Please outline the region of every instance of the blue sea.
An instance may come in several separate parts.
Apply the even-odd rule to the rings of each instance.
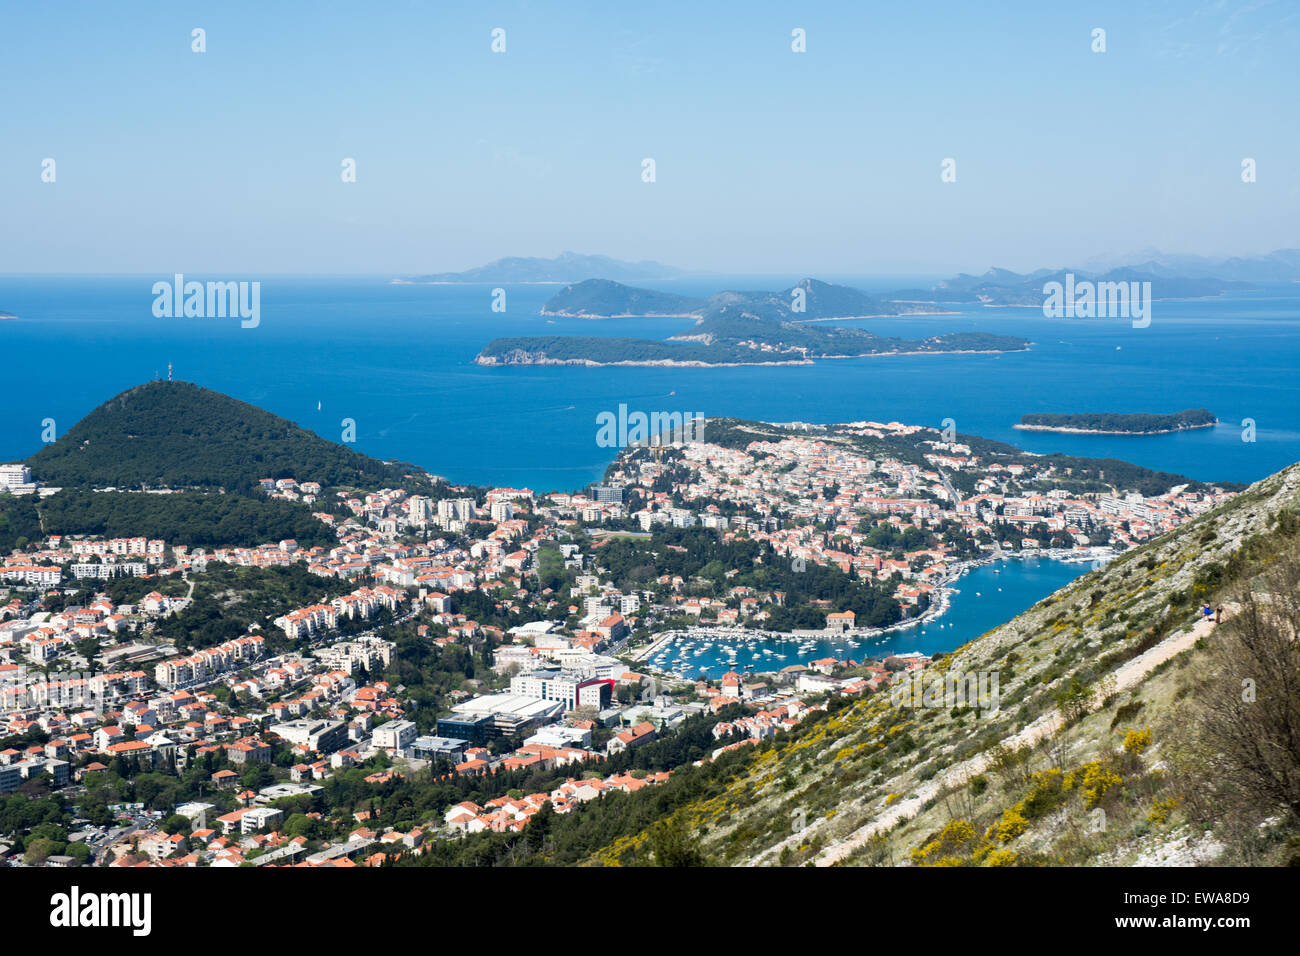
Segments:
[[[344,417],[356,421],[356,448],[375,457],[405,459],[453,481],[570,490],[600,478],[612,453],[596,444],[596,416],[604,410],[685,411],[778,421],[894,420],[937,426],[952,417],[958,431],[1006,441],[1032,451],[1115,457],[1201,479],[1251,481],[1300,459],[1300,291],[1292,287],[1212,300],[1156,301],[1150,327],[1135,330],[1127,320],[1045,318],[1036,309],[964,307],[955,315],[866,320],[856,323],[885,334],[915,337],[965,329],[1023,335],[1036,343],[1029,352],[999,355],[903,356],[827,361],[803,367],[681,368],[478,367],[472,359],[495,336],[568,334],[662,337],[691,326],[691,319],[548,320],[537,313],[556,285],[506,286],[506,313],[493,312],[490,286],[395,285],[386,278],[261,277],[261,324],[245,330],[237,319],[154,318],[151,286],[165,276],[92,277],[0,276],[0,309],[19,318],[0,322],[0,343],[9,375],[0,418],[0,461],[26,457],[40,448],[42,421],[52,417],[61,433],[103,401],[134,384],[167,374],[233,395],[339,441]],[[1026,412],[1167,411],[1207,407],[1226,424],[1210,429],[1154,437],[1090,436],[1018,432],[1011,427]],[[799,277],[751,275],[646,284],[687,294],[705,294],[723,288],[784,288]],[[918,284],[915,278],[856,280],[864,288],[885,289]],[[1242,442],[1244,419],[1255,422],[1255,442]]]
[[[613,452],[596,444],[596,416],[603,411],[677,411],[775,421],[895,420],[938,427],[951,417],[958,431],[1009,442],[1031,451],[1118,458],[1204,480],[1253,481],[1300,459],[1300,292],[1294,285],[1217,299],[1155,302],[1148,328],[1136,329],[1126,320],[1044,318],[1037,308],[952,307],[957,314],[868,320],[855,323],[883,334],[916,337],[966,330],[1022,335],[1035,343],[1028,352],[998,355],[903,356],[827,361],[801,367],[683,368],[479,367],[472,359],[496,336],[570,334],[659,338],[690,327],[692,319],[550,320],[537,313],[556,285],[506,286],[506,312],[493,312],[491,285],[393,285],[387,277],[193,276],[197,280],[258,279],[261,283],[261,323],[245,330],[236,319],[154,317],[152,283],[170,276],[108,277],[0,276],[0,310],[19,316],[0,323],[6,383],[0,427],[0,461],[25,458],[39,449],[44,419],[53,419],[60,434],[107,398],[143,381],[172,374],[260,406],[337,442],[346,418],[355,421],[355,448],[378,458],[407,460],[456,482],[572,491],[600,478]],[[1085,570],[1087,565],[1010,561],[997,576],[983,568],[966,577],[943,623],[892,635],[868,653],[949,650],[1011,617]],[[1025,412],[1168,412],[1207,407],[1224,423],[1214,428],[1153,437],[1091,436],[1019,432],[1011,428]],[[786,289],[799,276],[741,276],[644,283],[684,294],[705,295],[720,289]],[[932,277],[827,277],[875,292],[932,282]],[[749,666],[786,652],[782,665],[859,649],[776,647]],[[715,672],[725,661],[700,654],[692,664]],[[1254,422],[1254,442],[1243,441],[1243,421]]]

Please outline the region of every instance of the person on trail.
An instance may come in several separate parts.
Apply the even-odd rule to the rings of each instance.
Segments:
[[[1204,620],[1208,621],[1214,613],[1207,602],[1203,607],[1202,611],[1203,619]]]
[[[1221,623],[1222,615],[1224,609],[1222,605],[1216,606],[1215,615],[1215,622],[1216,626]]]

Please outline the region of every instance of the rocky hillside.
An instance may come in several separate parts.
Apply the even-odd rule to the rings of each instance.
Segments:
[[[1300,772],[1300,664],[1294,639],[1300,619],[1300,566],[1281,558],[1300,545],[1300,470],[1299,464],[1258,483],[1225,505],[1079,579],[1018,617],[935,662],[925,673],[924,687],[964,684],[973,675],[997,676],[996,712],[933,694],[904,702],[889,691],[855,702],[832,701],[828,713],[754,749],[746,761],[730,764],[721,780],[644,831],[618,839],[588,858],[594,864],[652,863],[657,835],[666,830],[687,835],[701,860],[727,865],[963,865],[1283,863],[1299,857]],[[1198,622],[1198,608],[1224,605],[1224,623]]]

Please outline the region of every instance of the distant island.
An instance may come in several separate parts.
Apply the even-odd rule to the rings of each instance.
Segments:
[[[1132,413],[1024,414],[1020,423],[1012,426],[1019,430],[1112,435],[1153,435],[1214,426],[1217,422],[1217,416],[1205,409],[1191,409],[1171,414]]]
[[[1152,250],[1119,262],[1091,260],[1080,267],[1042,268],[1025,274],[994,267],[979,275],[961,274],[925,289],[903,289],[884,294],[883,298],[896,302],[979,304],[991,307],[1043,307],[1046,283],[1064,283],[1068,273],[1077,281],[1104,282],[1150,282],[1153,300],[1212,297],[1255,288],[1255,283],[1300,282],[1300,249],[1281,249],[1265,255],[1225,258],[1167,255]]]
[[[704,300],[637,288],[606,280],[592,280],[568,286],[544,305],[543,314],[577,317],[660,316],[697,317],[694,327],[661,340],[617,337],[560,336],[499,338],[490,342],[474,360],[481,365],[650,365],[713,367],[717,366],[809,364],[818,359],[944,353],[1001,353],[1027,350],[1031,343],[1023,337],[964,331],[911,339],[884,336],[862,329],[809,324],[830,319],[920,312],[918,306],[889,304],[852,288],[806,279],[781,292],[721,292]]]
[[[664,340],[570,336],[496,338],[474,360],[484,366],[518,365],[647,366],[708,367],[751,365],[801,365],[824,359],[945,353],[1002,353],[1028,350],[1030,341],[1019,337],[973,332],[958,332],[915,340],[881,336],[863,330],[835,328],[819,329],[740,316],[724,316],[709,322],[700,334]]]
[[[651,261],[628,262],[598,255],[584,255],[571,252],[564,252],[555,258],[513,257],[499,259],[485,265],[461,272],[449,272],[403,277],[392,280],[395,284],[459,284],[482,283],[523,284],[533,283],[544,284],[570,283],[598,277],[636,281],[668,279],[683,276],[685,271]]]
[[[1097,283],[1150,282],[1151,299],[1205,297],[1254,288],[1244,277],[1258,281],[1300,280],[1300,250],[1279,250],[1267,256],[1227,260],[1153,257],[1136,265],[1112,267],[1104,271],[1041,269],[1025,274],[994,268],[979,276],[962,274],[926,289],[906,289],[876,294],[808,278],[782,291],[721,291],[703,298],[624,284],[628,272],[673,271],[656,263],[623,263],[601,257],[566,253],[554,260],[504,259],[470,272],[422,276],[410,281],[449,282],[550,282],[562,275],[597,272],[571,280],[542,306],[540,315],[571,318],[696,318],[695,328],[662,340],[576,336],[517,337],[493,339],[476,355],[475,363],[488,366],[541,364],[710,366],[807,364],[818,359],[948,352],[1010,352],[1027,350],[1031,343],[1020,337],[971,332],[941,334],[915,340],[885,337],[857,328],[813,328],[813,323],[883,317],[950,314],[946,305],[1045,308],[1047,285],[1073,279]],[[1027,416],[1017,429],[1124,434],[1152,434],[1213,425],[1213,415],[1210,421],[1193,422],[1173,416]]]
[[[1152,300],[1212,297],[1256,288],[1256,283],[1300,282],[1300,249],[1282,249],[1263,255],[1222,259],[1166,255],[1153,250],[1118,261],[1090,260],[1076,267],[1042,268],[1024,274],[995,267],[977,275],[962,273],[926,288],[902,288],[872,296],[838,285],[844,297],[825,318],[866,317],[934,312],[938,305],[982,305],[992,307],[1042,307],[1046,283],[1065,283],[1067,274],[1082,282],[1151,282]],[[455,284],[484,283],[515,284],[574,284],[544,308],[546,314],[589,317],[677,315],[651,299],[624,301],[628,293],[580,287],[591,279],[613,284],[678,279],[691,273],[653,261],[630,262],[603,256],[565,252],[554,258],[508,257],[469,270],[396,277],[392,283]],[[674,296],[687,301],[685,312],[697,315],[723,296],[750,302],[785,293],[723,292],[706,299]],[[804,320],[817,320],[817,316],[805,315]]]
[[[1072,274],[1074,282],[1111,283],[1151,282],[1152,300],[1216,297],[1226,292],[1249,290],[1254,287],[1249,283],[1208,277],[1183,276],[1161,272],[1152,272],[1137,268],[1118,268],[1099,273],[1073,269],[1041,269],[1024,275],[1001,269],[991,269],[979,276],[960,274],[953,279],[941,281],[929,290],[902,290],[889,293],[891,300],[898,301],[966,303],[995,307],[1025,307],[1040,309],[1044,306],[1044,286],[1050,283],[1066,284]]]
[[[935,313],[934,307],[919,303],[899,303],[872,296],[851,287],[805,278],[788,289],[777,291],[722,291],[706,298],[691,297],[634,287],[606,279],[593,279],[570,285],[560,291],[542,306],[541,315],[587,318],[706,316],[724,308],[740,309],[763,317],[798,322]]]
[[[590,279],[574,284],[568,285],[545,303],[540,310],[541,315],[588,318],[647,317],[677,317],[702,316],[707,309],[708,300],[635,287],[605,279]]]

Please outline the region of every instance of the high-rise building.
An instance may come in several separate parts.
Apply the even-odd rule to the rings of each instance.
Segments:
[[[475,512],[474,500],[469,498],[443,499],[438,502],[438,515],[441,520],[446,521],[456,520],[463,521],[468,521],[473,519]]]
[[[408,518],[412,524],[421,525],[427,524],[432,515],[432,503],[429,498],[420,496],[411,496],[408,500]]]

